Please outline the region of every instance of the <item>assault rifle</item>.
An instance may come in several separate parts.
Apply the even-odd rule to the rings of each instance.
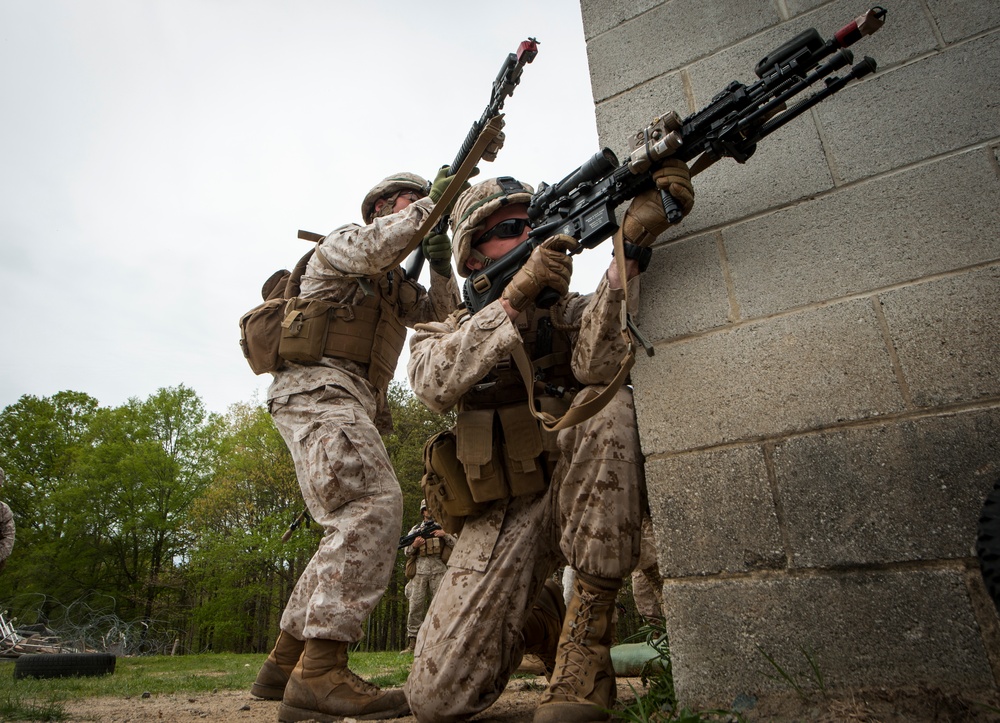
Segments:
[[[726,156],[742,164],[754,154],[757,142],[852,82],[876,71],[876,61],[868,56],[839,77],[832,74],[854,63],[852,53],[845,48],[882,27],[887,10],[876,6],[824,41],[814,28],[805,31],[761,59],[754,70],[759,80],[749,86],[733,80],[702,109],[683,119],[672,111],[656,119],[633,137],[630,157],[621,165],[612,150],[605,148],[553,186],[542,183],[530,202],[527,212],[533,228],[527,240],[504,256],[468,277],[464,289],[465,304],[474,313],[500,297],[502,291],[529,257],[533,249],[554,234],[569,234],[581,244],[576,252],[597,246],[619,229],[614,212],[619,205],[654,186],[652,174],[667,158],[691,162],[692,176]],[[682,217],[676,202],[665,192],[661,194],[665,211],[672,224]],[[536,302],[542,308],[557,301],[555,293],[545,289]],[[821,79],[825,86],[789,106],[790,101]]]
[[[453,175],[468,157],[481,133],[490,121],[496,118],[501,129],[503,125],[501,111],[507,97],[511,96],[520,81],[524,66],[532,62],[538,53],[538,40],[530,37],[520,43],[516,52],[508,55],[493,83],[490,100],[479,119],[473,123],[458,153],[450,165],[448,174]],[[411,256],[405,270],[407,279],[415,279],[419,276],[424,260],[422,250],[418,248]],[[494,144],[483,154],[482,159],[488,162],[495,160],[500,144]],[[433,233],[445,233],[448,223],[448,217],[443,217],[433,229]]]
[[[428,539],[433,536],[434,531],[444,529],[436,521],[423,521],[416,531],[400,537],[397,549],[401,549],[410,546],[419,537],[424,539]]]

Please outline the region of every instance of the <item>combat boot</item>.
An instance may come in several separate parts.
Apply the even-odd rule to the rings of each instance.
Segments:
[[[415,651],[416,637],[410,636],[407,641],[407,645],[404,649],[400,651],[400,654],[413,654]]]
[[[291,675],[280,706],[278,720],[283,723],[312,720],[327,723],[349,717],[360,720],[387,719],[401,717],[410,712],[402,689],[383,690],[365,681],[348,669],[348,643],[334,640],[308,639],[301,657]]]
[[[621,580],[598,578],[577,572],[559,643],[554,671],[533,718],[534,723],[597,723],[609,720],[608,711],[616,702],[616,680],[609,650],[614,632],[613,623],[617,593]]]
[[[291,674],[301,655],[305,642],[296,638],[284,631],[281,631],[272,650],[262,666],[250,691],[252,695],[269,700],[281,700],[287,683]]]
[[[555,667],[556,657],[561,631],[566,613],[566,608],[561,588],[552,580],[547,580],[532,609],[523,629],[525,644],[524,655],[534,655],[540,660],[544,668],[544,676],[550,680]]]

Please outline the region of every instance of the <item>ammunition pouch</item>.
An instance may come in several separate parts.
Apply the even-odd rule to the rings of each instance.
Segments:
[[[543,431],[524,403],[495,408],[459,411],[456,427],[442,432],[428,440],[424,450],[425,473],[421,483],[431,513],[446,531],[456,534],[460,530],[466,516],[481,514],[493,500],[543,493],[550,482],[558,455],[557,434]],[[544,397],[539,400],[543,410],[555,414],[564,413],[570,403],[551,397]]]

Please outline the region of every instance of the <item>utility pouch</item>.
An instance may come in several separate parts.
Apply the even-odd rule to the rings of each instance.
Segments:
[[[466,516],[479,514],[486,509],[486,505],[476,503],[471,493],[464,469],[456,454],[456,440],[454,430],[448,428],[427,440],[424,447],[424,463],[425,471],[421,484],[428,507],[434,519],[450,534],[458,534],[461,530]]]
[[[281,335],[281,324],[284,317],[285,299],[277,298],[265,302],[255,307],[243,315],[240,320],[240,346],[254,374],[260,374],[278,371],[283,362],[279,354],[279,342]]]
[[[494,453],[494,418],[495,412],[492,408],[478,410],[464,410],[458,413],[456,427],[457,443],[456,454],[463,467],[473,499],[481,503],[506,498],[509,492],[500,456]]]
[[[546,489],[548,477],[543,467],[543,444],[542,435],[538,424],[525,404],[513,405],[497,409],[503,433],[502,453],[510,488],[510,494],[515,497],[540,493]]]
[[[407,558],[405,566],[404,573],[407,580],[411,580],[415,577],[416,573],[416,566],[417,556],[411,556]]]
[[[281,331],[278,353],[282,359],[299,363],[316,363],[322,359],[327,336],[331,308],[339,305],[317,299],[306,299],[295,297],[288,300],[284,309],[284,317],[281,323]]]

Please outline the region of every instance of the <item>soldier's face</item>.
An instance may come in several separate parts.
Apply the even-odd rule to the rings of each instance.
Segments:
[[[376,217],[397,213],[401,211],[412,203],[419,199],[420,195],[411,190],[405,190],[391,196],[377,200],[374,207]],[[392,204],[391,210],[385,210],[385,205],[391,202]]]
[[[526,204],[513,204],[499,209],[485,219],[483,235],[489,235],[488,239],[476,245],[475,249],[488,258],[495,260],[500,258],[527,239],[531,229],[527,223],[523,224],[520,232],[513,236],[509,235],[512,231],[509,224],[501,227],[502,222],[514,219],[528,220]],[[468,269],[475,271],[482,268],[482,264],[478,259],[470,258],[467,262]]]

